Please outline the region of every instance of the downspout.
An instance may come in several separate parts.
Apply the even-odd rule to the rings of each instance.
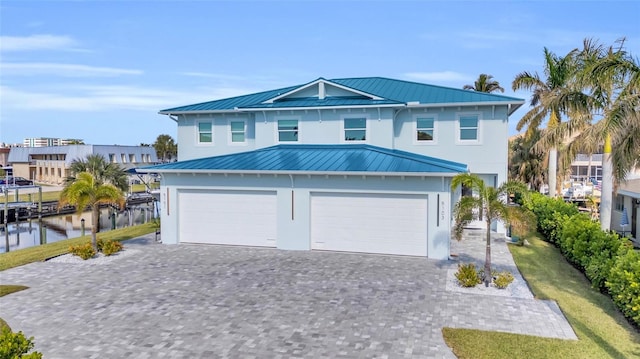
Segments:
[[[392,135],[393,133],[392,140],[392,149],[395,149],[395,130],[396,120],[399,113],[404,110],[408,108],[405,106],[399,110],[394,112],[392,119]],[[380,108],[377,109],[380,111]]]

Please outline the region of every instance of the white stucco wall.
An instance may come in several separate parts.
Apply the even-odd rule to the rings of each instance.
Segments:
[[[287,175],[244,175],[185,175],[165,174],[162,181],[161,192],[162,210],[161,217],[163,242],[169,244],[177,244],[180,220],[176,208],[181,191],[198,189],[235,190],[277,190],[277,235],[276,244],[277,248],[291,250],[309,250],[311,245],[310,230],[311,212],[310,193],[315,192],[394,193],[403,194],[417,194],[428,195],[428,254],[429,258],[447,259],[449,255],[451,208],[450,178],[391,177],[333,176],[316,176],[294,175],[293,180]],[[292,217],[292,191],[294,196]],[[247,221],[251,218],[248,212]],[[203,229],[207,228],[203,222]]]

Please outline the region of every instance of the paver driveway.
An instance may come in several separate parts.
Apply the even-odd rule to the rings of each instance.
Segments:
[[[0,283],[28,285],[30,289],[0,298],[0,314],[13,328],[35,338],[36,348],[48,358],[279,358],[303,357],[324,358],[454,358],[443,340],[441,330],[443,326],[474,328],[570,338],[575,335],[553,303],[528,299],[465,294],[445,290],[447,270],[455,266],[455,262],[406,257],[196,245],[165,246],[146,239],[137,239],[126,244],[127,250],[133,253],[99,265],[40,262],[0,272]],[[488,303],[494,310],[483,310]]]

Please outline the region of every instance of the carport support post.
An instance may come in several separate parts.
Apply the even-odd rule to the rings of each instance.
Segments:
[[[6,186],[3,188],[4,200],[4,218],[3,222],[5,235],[5,252],[9,252],[9,241],[8,220],[8,190]]]

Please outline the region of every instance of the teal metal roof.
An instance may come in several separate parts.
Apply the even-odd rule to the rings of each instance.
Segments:
[[[140,168],[138,172],[156,172],[160,173],[183,172],[295,172],[310,173],[314,172],[325,173],[329,172],[352,173],[397,173],[423,175],[430,174],[455,174],[467,171],[467,165],[408,152],[383,148],[369,145],[346,144],[344,145],[278,145],[257,150],[233,154],[177,162]]]
[[[376,106],[397,104],[401,106],[418,103],[423,105],[434,104],[479,104],[486,103],[491,104],[502,103],[515,105],[512,112],[526,101],[522,99],[506,96],[432,85],[414,82],[378,77],[367,77],[363,78],[346,78],[329,80],[319,79],[305,84],[252,94],[162,110],[160,114],[174,114],[194,112],[225,111],[260,109],[295,108],[348,106]],[[317,81],[324,81],[329,84],[335,84],[376,97],[381,99],[366,98],[366,96],[344,97],[307,98],[285,97],[281,99],[275,99],[280,95],[288,93],[298,89],[302,89]]]

